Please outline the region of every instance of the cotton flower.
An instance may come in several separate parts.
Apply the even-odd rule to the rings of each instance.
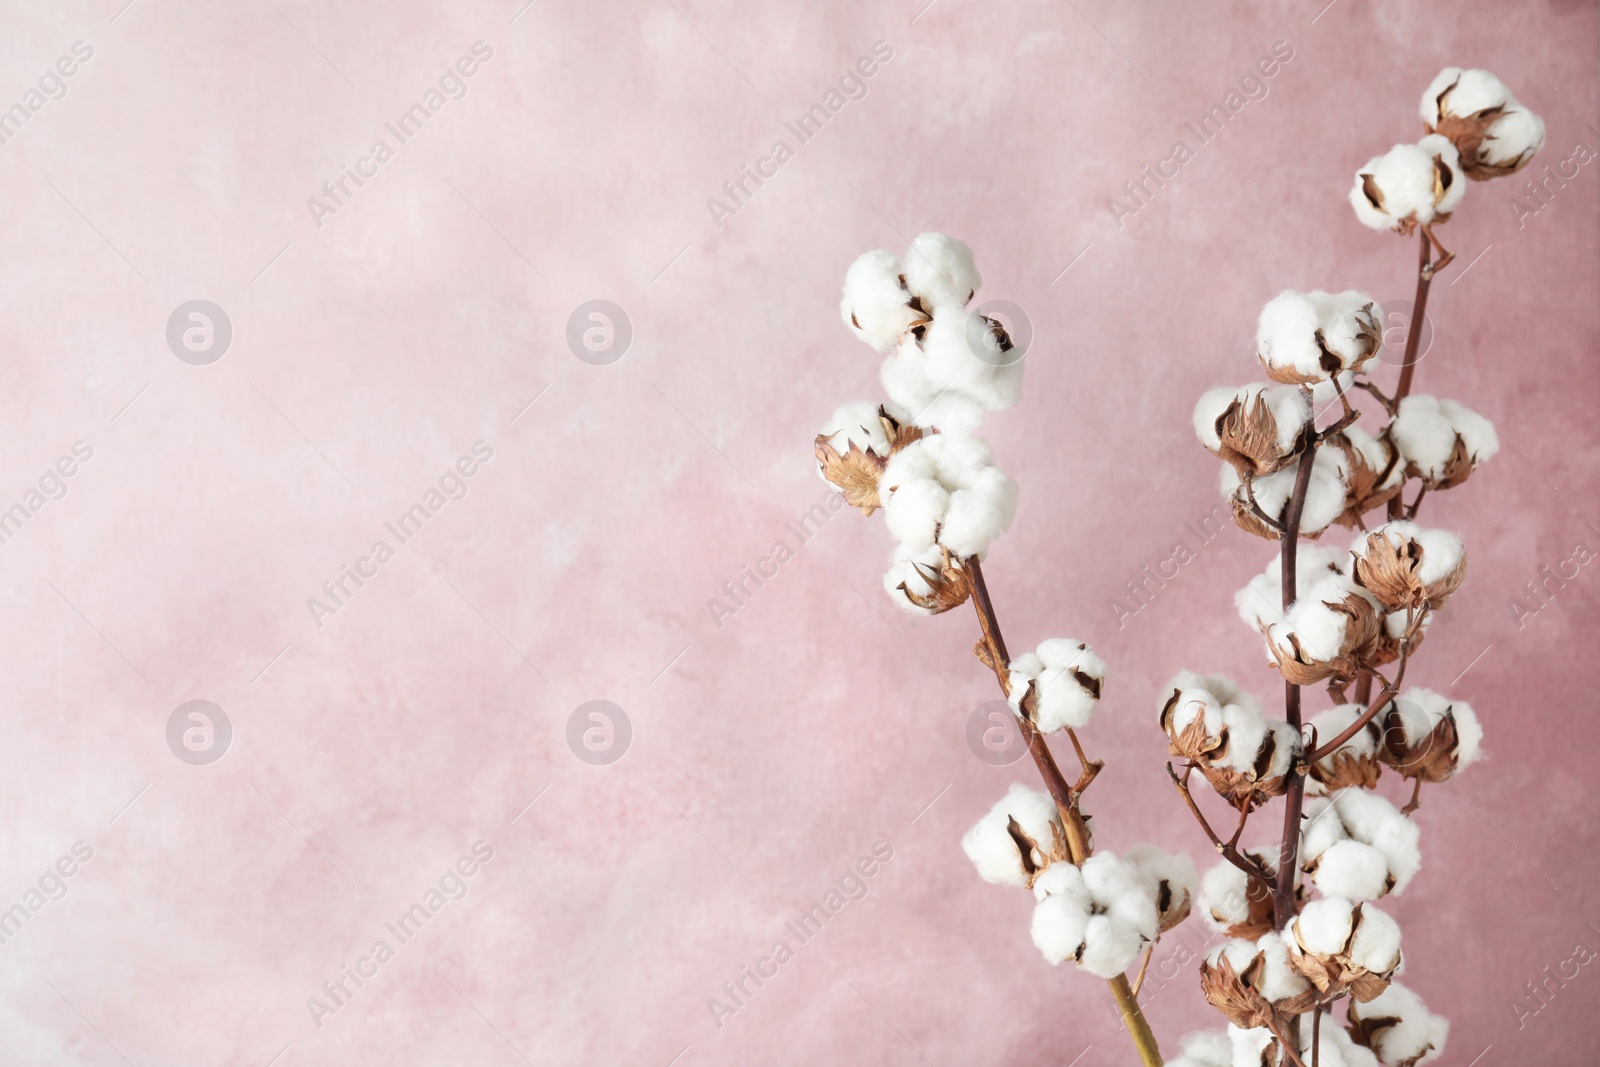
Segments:
[[[820,476],[838,489],[849,504],[869,515],[879,507],[878,482],[889,456],[923,435],[919,428],[903,425],[902,412],[891,413],[888,407],[864,401],[842,405],[815,438],[814,448]]]
[[[1166,1060],[1166,1067],[1233,1067],[1233,1043],[1226,1031],[1198,1031],[1185,1036],[1181,1043],[1181,1053],[1178,1057]]]
[[[1193,860],[1185,853],[1170,854],[1153,845],[1142,844],[1129,849],[1126,856],[1152,890],[1158,914],[1160,932],[1166,932],[1183,922],[1189,916],[1197,885],[1197,873]]]
[[[1215,388],[1202,395],[1193,414],[1196,434],[1207,449],[1233,466],[1241,477],[1265,475],[1281,469],[1293,461],[1299,436],[1312,418],[1311,399],[1306,390],[1297,386],[1269,386],[1263,382],[1236,388]]]
[[[1352,899],[1376,899],[1388,893],[1402,893],[1420,868],[1419,827],[1379,794],[1360,788],[1345,788],[1328,797],[1308,798],[1304,805],[1300,855],[1302,869],[1312,874],[1314,882],[1322,892]],[[1337,854],[1324,872],[1324,857],[1337,849]]]
[[[936,544],[920,551],[899,543],[891,555],[890,566],[883,579],[884,588],[894,602],[914,614],[933,615],[950,610],[966,602],[971,591],[969,574],[961,562],[942,546]]]
[[[1258,322],[1257,343],[1258,356],[1270,379],[1285,384],[1297,385],[1322,382],[1344,371],[1359,371],[1376,354],[1381,342],[1381,308],[1365,293],[1353,290],[1334,294],[1319,290],[1307,293],[1286,290],[1263,306]]]
[[[1369,721],[1338,748],[1310,766],[1308,787],[1314,782],[1329,792],[1349,787],[1372,788],[1380,778],[1382,766],[1380,755],[1381,728],[1375,718]],[[1315,715],[1308,724],[1315,729],[1319,746],[1332,740],[1356,722],[1366,709],[1361,704],[1341,704]]]
[[[962,837],[962,848],[984,879],[989,882],[1031,888],[1043,872],[1067,858],[1068,851],[1058,809],[1050,796],[1016,783],[1003,798]]]
[[[1347,476],[1347,494],[1344,511],[1333,521],[1346,527],[1358,528],[1363,525],[1362,516],[1368,512],[1385,505],[1400,492],[1404,481],[1404,466],[1398,450],[1386,436],[1375,437],[1358,426],[1353,425],[1329,437],[1323,447],[1338,449],[1343,455]]]
[[[1472,707],[1464,701],[1452,701],[1431,689],[1411,688],[1402,694],[1385,710],[1382,759],[1404,777],[1429,782],[1442,782],[1477,761],[1481,757],[1482,727]]]
[[[1028,719],[1045,734],[1086,725],[1099,700],[1107,666],[1087,644],[1069,639],[1053,639],[1041,643],[1035,651],[1015,658],[1009,666],[1010,706],[1019,717]]]
[[[1253,630],[1264,632],[1273,624],[1283,622],[1282,603],[1282,572],[1280,558],[1275,554],[1264,570],[1235,594],[1235,605],[1243,622]],[[1296,556],[1296,590],[1308,590],[1323,578],[1344,573],[1343,567],[1347,559],[1345,552],[1312,544],[1300,544]]]
[[[1265,476],[1242,481],[1234,466],[1223,465],[1219,489],[1232,508],[1236,524],[1246,531],[1269,540],[1281,539],[1278,530],[1262,522],[1257,510],[1268,519],[1281,525],[1293,492],[1298,471],[1298,463]],[[1342,451],[1324,447],[1317,450],[1301,515],[1300,534],[1315,540],[1346,508],[1348,469]]]
[[[1365,1003],[1382,993],[1401,962],[1400,931],[1394,920],[1368,903],[1354,903],[1344,899],[1329,897],[1310,902],[1290,923],[1285,932],[1289,963],[1325,996],[1336,996],[1348,991],[1355,1001]]]
[[[1182,671],[1166,686],[1167,697],[1161,711],[1161,724],[1169,739],[1169,753],[1189,759],[1219,794],[1241,809],[1254,807],[1286,790],[1286,777],[1301,749],[1299,735],[1286,721],[1265,719],[1258,700],[1221,676],[1206,677]]]
[[[878,484],[889,529],[907,548],[923,551],[938,543],[963,558],[984,553],[993,539],[1008,529],[1015,511],[1016,485],[992,463],[988,445],[969,435],[942,433],[919,438],[892,455]]]
[[[1080,868],[1058,863],[1040,876],[1033,886],[1037,901],[1031,924],[1032,938],[1048,962],[1055,964],[1071,959],[1093,975],[1109,979],[1122,974],[1146,944],[1155,940],[1159,932],[1159,916],[1152,888],[1133,865],[1109,852],[1090,856]]]
[[[1343,575],[1330,575],[1306,590],[1284,615],[1284,622],[1271,625],[1266,632],[1268,650],[1283,677],[1294,685],[1311,685],[1329,678],[1350,679],[1356,676],[1372,643],[1376,640],[1380,624],[1375,603],[1365,592]]]
[[[1437,1060],[1445,1050],[1449,1029],[1449,1021],[1431,1013],[1417,995],[1398,982],[1391,982],[1385,991],[1365,1003],[1351,1003],[1349,1010],[1349,1035],[1358,1044],[1372,1050],[1386,1067],[1417,1067]]]
[[[1253,942],[1240,939],[1231,940],[1211,951],[1201,965],[1201,987],[1206,999],[1235,1025],[1242,1028],[1264,1027],[1290,1016],[1311,1010],[1315,1002],[1315,994],[1306,978],[1293,968],[1284,938],[1278,932],[1268,932]]]
[[[1459,204],[1465,190],[1462,166],[1456,147],[1448,138],[1433,134],[1414,144],[1397,145],[1384,155],[1373,158],[1357,172],[1349,197],[1360,222],[1374,230],[1392,230],[1409,236],[1418,225],[1427,226],[1446,220]]]
[[[1225,936],[1253,941],[1274,928],[1274,893],[1258,879],[1250,876],[1230,861],[1224,859],[1211,868],[1200,882],[1198,906],[1208,925]],[[1260,865],[1271,880],[1276,878],[1278,850],[1275,846],[1245,852],[1245,858]]]
[[[887,251],[869,252],[857,259],[847,273],[840,314],[858,337],[887,354],[880,377],[889,398],[906,411],[906,421],[918,427],[969,432],[977,428],[986,412],[1012,406],[1020,396],[1023,363],[1006,357],[1013,347],[1002,326],[966,307],[982,281],[966,244],[939,233],[924,233],[912,243],[903,264]]]
[[[1514,173],[1527,163],[1543,144],[1545,131],[1542,118],[1516,101],[1509,88],[1488,70],[1448,67],[1441,71],[1423,94],[1419,112],[1428,130],[1449,138],[1458,150],[1462,168],[1469,178],[1481,181]]]
[[[1355,584],[1367,591],[1387,613],[1420,609],[1424,604],[1441,608],[1465,579],[1465,551],[1459,539],[1447,531],[1424,528],[1410,521],[1396,520],[1358,537],[1351,547],[1351,576]]]
[[[1403,399],[1388,432],[1404,460],[1407,477],[1420,478],[1429,489],[1450,488],[1465,480],[1477,467],[1499,453],[1499,440],[1492,423],[1471,409],[1449,399],[1439,399],[1429,395],[1413,394]]]

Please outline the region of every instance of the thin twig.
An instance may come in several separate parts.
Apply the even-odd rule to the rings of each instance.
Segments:
[[[1140,991],[1153,955],[1156,946],[1153,942],[1147,950],[1136,977],[1131,987],[1132,994],[1137,997]]]
[[[1194,765],[1186,767],[1184,776],[1180,777],[1173,768],[1170,760],[1167,764],[1168,772],[1188,808],[1218,853],[1250,877],[1260,881],[1269,894],[1273,891],[1272,879],[1264,867],[1239,852],[1234,845],[1223,841],[1211,826],[1193,797],[1187,783],[1187,778]]]
[[[1330,741],[1316,748],[1306,759],[1307,764],[1314,764],[1332,753],[1367,726],[1397,692],[1403,682],[1409,660],[1412,642],[1431,606],[1425,603],[1411,623],[1401,641],[1398,665],[1394,681],[1386,681],[1378,696],[1372,699],[1363,714]],[[1381,680],[1382,675],[1374,672]]]

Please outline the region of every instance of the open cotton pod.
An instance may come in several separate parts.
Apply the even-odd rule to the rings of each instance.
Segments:
[[[1377,352],[1381,344],[1381,309],[1367,293],[1351,290],[1335,294],[1320,290],[1304,293],[1286,289],[1263,307],[1258,320],[1257,356],[1269,377],[1282,384],[1307,385],[1326,382],[1344,372],[1359,372]]]
[[[1234,465],[1222,466],[1219,488],[1232,510],[1236,525],[1247,532],[1272,541],[1281,540],[1280,528],[1285,520],[1298,473],[1298,463],[1291,464],[1271,474],[1252,478],[1242,478]],[[1316,451],[1298,529],[1302,537],[1315,540],[1342,514],[1346,506],[1348,472],[1342,451],[1324,446]]]
[[[1310,394],[1297,386],[1269,386],[1263,382],[1236,388],[1211,389],[1200,398],[1194,413],[1195,430],[1202,444],[1210,451],[1232,465],[1241,477],[1264,475],[1283,469],[1295,458],[1298,439],[1312,416]]]
[[[869,402],[856,402],[840,407],[815,439],[814,448],[821,476],[840,491],[847,503],[870,516],[879,506],[878,483],[889,456],[922,436],[922,429],[906,425],[886,407]]]
[[[1049,795],[1015,783],[1001,800],[962,837],[962,849],[987,882],[1030,888],[1045,870],[1067,859],[1069,852],[1058,809]]]
[[[886,522],[891,532],[911,549],[923,551],[938,543],[961,558],[983,554],[993,539],[1009,528],[1016,505],[1016,485],[992,463],[988,444],[967,434],[939,433],[918,438],[892,455],[879,482],[879,494],[886,511]]]
[[[1417,995],[1398,982],[1391,982],[1384,992],[1364,1003],[1352,1002],[1348,1012],[1348,1033],[1357,1044],[1372,1050],[1385,1067],[1418,1067],[1436,1061],[1444,1052],[1449,1031],[1449,1021],[1431,1012]]]
[[[1324,793],[1351,787],[1370,789],[1376,784],[1382,772],[1381,747],[1381,729],[1375,717],[1332,752],[1310,765],[1308,787],[1315,782]],[[1329,741],[1354,724],[1366,710],[1361,704],[1341,704],[1313,716],[1308,725],[1315,729],[1319,744]]]
[[[1321,447],[1338,449],[1343,455],[1347,472],[1346,481],[1347,494],[1344,509],[1334,522],[1352,528],[1362,528],[1364,514],[1388,504],[1401,491],[1404,481],[1404,466],[1397,448],[1385,435],[1375,437],[1358,426],[1352,425],[1328,438]]]
[[[891,599],[914,614],[933,615],[948,611],[966,602],[971,592],[970,574],[960,559],[943,546],[935,544],[926,549],[914,549],[898,543],[892,554],[889,570],[885,573],[883,584]]]
[[[1388,152],[1371,160],[1357,172],[1349,197],[1359,220],[1372,229],[1394,231],[1409,237],[1419,225],[1426,227],[1446,221],[1459,204],[1465,192],[1465,183],[1457,148],[1447,137],[1430,134],[1417,143],[1396,145]]]
[[[1447,67],[1436,77],[1423,94],[1420,109],[1425,128],[1449,139],[1457,148],[1462,169],[1469,178],[1480,181],[1509,175],[1523,168],[1544,143],[1545,129],[1542,118],[1519,103],[1502,80],[1486,70]]]
[[[840,310],[844,321],[860,339],[880,351],[893,347],[908,332],[921,328],[933,317],[920,298],[908,289],[905,273],[898,259],[890,252],[881,249],[861,254],[847,270]]]
[[[1246,1029],[1278,1025],[1289,1017],[1312,1010],[1317,996],[1307,979],[1292,967],[1284,938],[1276,932],[1268,932],[1253,942],[1237,939],[1225,943],[1208,954],[1201,966],[1201,987],[1206,999],[1236,1026]]]
[[[1378,633],[1380,623],[1374,602],[1344,575],[1332,575],[1305,591],[1284,615],[1284,622],[1270,626],[1266,633],[1267,649],[1284,680],[1296,685],[1312,685],[1327,679],[1348,680],[1357,676]]]
[[[1441,608],[1465,580],[1465,552],[1460,540],[1448,531],[1424,528],[1413,522],[1396,519],[1356,539],[1351,548],[1351,575],[1354,582],[1373,596],[1383,610],[1389,613],[1420,610],[1424,605]]]
[[[1287,787],[1287,778],[1301,749],[1299,735],[1286,721],[1265,719],[1258,700],[1221,676],[1206,677],[1183,671],[1170,682],[1159,720],[1168,737],[1170,754],[1188,759],[1199,769],[1209,785],[1238,809],[1254,808],[1272,797],[1282,795]]]
[[[1227,1032],[1214,1030],[1193,1032],[1182,1038],[1179,1056],[1166,1060],[1166,1067],[1234,1067],[1233,1044]]]
[[[1403,399],[1387,433],[1400,452],[1406,476],[1420,479],[1429,489],[1448,489],[1461,483],[1484,462],[1499,452],[1498,436],[1492,423],[1474,410],[1448,398],[1441,399],[1425,394],[1414,394]]]
[[[1430,689],[1414,688],[1406,691],[1390,704],[1384,715],[1383,744],[1380,754],[1382,760],[1403,777],[1432,783],[1443,782],[1481,757],[1482,727],[1471,705],[1463,701],[1453,701]]]
[[[1222,860],[1210,869],[1201,880],[1198,907],[1209,926],[1228,937],[1253,941],[1274,928],[1274,902],[1272,890],[1228,860]],[[1278,850],[1275,845],[1244,852],[1245,860],[1259,864],[1270,878],[1276,877]],[[1304,883],[1296,885],[1296,904],[1303,898]]]
[[[1019,717],[1026,718],[1045,734],[1086,725],[1100,698],[1107,667],[1088,644],[1068,639],[1053,639],[1041,643],[1035,651],[1018,657],[1011,662],[1008,682],[1010,706]]]
[[[1326,797],[1310,797],[1304,803],[1299,862],[1322,894],[1353,900],[1368,900],[1403,892],[1421,866],[1419,825],[1377,792],[1359,788],[1344,788]]]
[[[1401,961],[1399,926],[1393,920],[1370,904],[1329,897],[1310,902],[1291,922],[1285,933],[1290,965],[1326,997],[1349,993],[1357,1002],[1368,1002],[1383,992]]]
[[[1159,920],[1159,932],[1164,933],[1180,924],[1189,916],[1197,887],[1197,873],[1193,860],[1185,853],[1168,853],[1152,844],[1142,844],[1129,849],[1126,856],[1146,882],[1152,887]]]
[[[1067,863],[1055,865],[1041,875],[1033,886],[1037,901],[1031,925],[1032,938],[1048,962],[1055,964],[1071,960],[1093,975],[1109,979],[1123,974],[1144,947],[1159,936],[1159,918],[1152,887],[1132,864],[1109,852],[1089,857],[1080,868]]]

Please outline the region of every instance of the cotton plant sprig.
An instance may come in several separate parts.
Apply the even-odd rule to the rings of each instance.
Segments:
[[[1413,1067],[1441,1057],[1449,1025],[1394,979],[1403,967],[1400,928],[1378,903],[1403,892],[1422,866],[1415,812],[1425,783],[1443,782],[1480,759],[1483,729],[1471,705],[1428,689],[1402,689],[1407,669],[1434,615],[1443,610],[1466,578],[1466,551],[1457,535],[1415,522],[1425,495],[1458,486],[1499,450],[1490,421],[1454,401],[1411,393],[1430,282],[1453,258],[1436,232],[1464,202],[1468,182],[1507,176],[1526,165],[1543,142],[1543,122],[1488,71],[1446,68],[1425,91],[1421,107],[1426,136],[1372,159],[1356,173],[1349,200],[1362,224],[1419,239],[1417,292],[1397,386],[1390,396],[1372,379],[1381,310],[1365,293],[1285,292],[1262,308],[1256,354],[1270,382],[1209,391],[1195,406],[1195,429],[1202,445],[1222,460],[1221,489],[1241,530],[1279,543],[1278,558],[1237,593],[1236,606],[1285,682],[1284,719],[1266,718],[1260,701],[1225,678],[1181,672],[1160,698],[1160,724],[1182,769],[1167,766],[1178,793],[1224,861],[1203,877],[1195,908],[1227,940],[1200,964],[1203,995],[1229,1020],[1227,1030],[1189,1035],[1173,1065],[1209,1067]],[[1280,797],[1285,804],[1279,845],[1251,848],[1240,845],[1251,814]],[[1189,786],[1196,773],[1238,813],[1227,839],[1213,829]],[[1409,802],[1400,809],[1374,790],[1385,769],[1412,783]],[[1360,391],[1376,399],[1385,424],[1376,433],[1361,429],[1352,398]],[[1331,706],[1305,719],[1302,687],[1325,685]],[[1326,545],[1335,525],[1356,531],[1348,549]],[[1322,429],[1316,413],[1338,402],[1339,413]],[[1347,1022],[1339,1028],[1332,1009],[1347,1000]],[[1381,510],[1385,520],[1369,526],[1367,514]]]
[[[1104,764],[1088,757],[1076,732],[1089,724],[1102,695],[1108,667],[1085,641],[1053,637],[1014,659],[1008,651],[980,563],[1014,519],[1016,487],[975,432],[988,412],[1014,405],[1021,393],[1022,366],[1003,327],[969,307],[982,281],[967,245],[939,233],[917,236],[903,260],[884,250],[863,254],[847,271],[840,314],[853,333],[885,355],[880,377],[887,400],[845,404],[825,425],[813,445],[821,475],[867,516],[881,508],[896,542],[882,583],[889,598],[911,613],[940,614],[972,601],[981,633],[974,653],[995,675],[1044,784],[1044,793],[1017,782],[962,838],[963,849],[985,881],[1031,890],[1035,898],[1029,932],[1047,962],[1072,964],[1107,982],[1143,1064],[1158,1067],[1164,1061],[1136,996],[1145,971],[1131,984],[1126,974],[1143,953],[1146,967],[1159,937],[1188,917],[1198,885],[1194,863],[1145,844],[1121,854],[1097,851],[1082,797]],[[1045,737],[1064,734],[1075,752],[1080,774],[1072,783],[1064,776]]]

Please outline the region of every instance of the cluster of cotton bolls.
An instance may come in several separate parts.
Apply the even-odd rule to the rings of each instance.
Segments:
[[[1378,793],[1363,788],[1344,788],[1326,797],[1310,797],[1305,801],[1299,861],[1321,894],[1353,900],[1374,900],[1403,891],[1420,868],[1419,826]]]
[[[1379,613],[1373,598],[1344,574],[1331,574],[1317,580],[1309,589],[1303,591],[1283,614],[1283,621],[1270,624],[1264,633],[1273,662],[1287,681],[1297,685],[1311,685],[1329,678],[1344,680],[1354,678],[1367,660],[1381,628]]]
[[[1287,1061],[1280,1060],[1271,1031],[1264,1027],[1245,1030],[1231,1024],[1226,1031],[1203,1031],[1189,1034],[1182,1043],[1182,1056],[1167,1061],[1167,1067],[1284,1067]],[[1317,1054],[1312,1053],[1313,1034],[1309,1025],[1303,1025],[1300,1044],[1301,1061],[1308,1064],[1315,1061],[1322,1067],[1380,1067],[1371,1050],[1353,1041],[1349,1034],[1333,1026],[1322,1026]],[[1412,1067],[1403,1060],[1384,1060],[1385,1067]]]
[[[1070,959],[1090,973],[1107,979],[1122,974],[1144,948],[1189,915],[1196,877],[1192,861],[1145,844],[1129,851],[1127,859],[1110,852],[1091,855],[1079,866],[1071,862],[1057,810],[1050,796],[1015,783],[1006,796],[963,836],[962,848],[985,881],[1033,889],[1036,900],[1031,926],[1032,938],[1046,960],[1055,965]]]
[[[1359,220],[1372,229],[1395,231],[1408,236],[1420,225],[1436,247],[1429,226],[1447,220],[1463,199],[1467,179],[1482,180],[1512,174],[1525,165],[1544,142],[1543,119],[1516,101],[1508,87],[1490,72],[1451,67],[1441,71],[1424,92],[1419,110],[1428,134],[1414,144],[1401,144],[1370,160],[1356,172],[1349,198]]]
[[[889,529],[906,548],[923,552],[939,544],[958,557],[983,556],[991,542],[1010,526],[1016,507],[1016,484],[991,462],[993,456],[986,442],[967,434],[941,433],[921,437],[889,457],[878,486]]]
[[[863,341],[888,354],[880,375],[889,398],[909,412],[912,424],[949,431],[977,429],[986,411],[1012,407],[1021,395],[1022,361],[1009,358],[1011,343],[997,324],[967,307],[982,281],[968,245],[941,233],[922,233],[912,242],[903,263],[885,249],[863,254],[847,271],[841,308],[842,318]]]
[[[1458,150],[1461,167],[1469,178],[1483,180],[1513,174],[1527,163],[1544,142],[1545,129],[1542,118],[1518,102],[1508,87],[1497,77],[1486,70],[1451,67],[1443,69],[1423,93],[1419,112],[1427,131],[1448,137]]]
[[[1183,670],[1162,690],[1166,695],[1160,711],[1162,727],[1169,737],[1169,753],[1190,760],[1214,790],[1238,807],[1252,807],[1283,792],[1286,776],[1301,750],[1299,734],[1286,721],[1266,719],[1259,700],[1223,676],[1207,676]]]
[[[1009,703],[1017,715],[1030,721],[1045,734],[1085,726],[1099,701],[1107,667],[1087,643],[1059,638],[1042,642],[1035,651],[1014,658],[1009,665]]]
[[[1407,476],[1418,478],[1429,488],[1450,488],[1465,480],[1480,464],[1494,457],[1499,452],[1499,439],[1492,422],[1466,406],[1447,398],[1441,399],[1429,395],[1415,394],[1403,398],[1387,433],[1399,451]]]

